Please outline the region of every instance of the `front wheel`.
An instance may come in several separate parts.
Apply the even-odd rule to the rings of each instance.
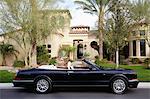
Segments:
[[[111,83],[111,87],[110,85],[112,91],[117,94],[121,94],[125,93],[128,87],[127,84],[126,80],[123,78],[119,77],[114,79],[113,79]]]
[[[52,91],[52,86],[50,81],[48,79],[42,78],[40,78],[36,80],[35,85],[35,91],[38,93],[46,93],[50,91],[51,89]]]

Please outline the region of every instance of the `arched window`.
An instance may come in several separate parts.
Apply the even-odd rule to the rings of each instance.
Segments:
[[[77,49],[77,58],[80,59],[83,57],[83,44],[78,44]]]

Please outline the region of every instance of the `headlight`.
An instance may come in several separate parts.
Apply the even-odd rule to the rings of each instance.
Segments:
[[[19,70],[14,71],[16,72],[15,75],[16,77],[19,72]]]

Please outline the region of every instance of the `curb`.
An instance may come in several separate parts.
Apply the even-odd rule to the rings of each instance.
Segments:
[[[24,89],[21,87],[13,87],[13,84],[11,83],[0,83],[0,89]]]
[[[13,84],[11,83],[0,83],[0,89],[23,89],[23,87],[13,87]],[[141,81],[138,85],[138,88],[149,88],[150,90],[150,82],[142,82],[141,84]]]
[[[141,82],[138,84],[138,88],[150,88],[150,82]]]

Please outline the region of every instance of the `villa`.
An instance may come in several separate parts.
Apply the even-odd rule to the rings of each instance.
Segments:
[[[79,59],[85,54],[89,54],[89,58],[94,59],[94,57],[98,55],[98,52],[91,47],[90,45],[92,41],[98,42],[97,36],[93,33],[89,26],[84,26],[82,25],[70,27],[70,20],[72,19],[71,15],[69,11],[70,10],[56,10],[56,14],[60,15],[64,18],[65,22],[64,28],[62,30],[58,30],[57,33],[55,33],[47,37],[47,39],[38,42],[38,46],[39,45],[47,46],[46,47],[51,57],[55,57],[59,56],[58,52],[61,47],[72,46],[73,46],[76,48],[75,50],[70,56],[71,59]],[[140,24],[138,29],[135,29],[134,34],[135,35],[131,35],[129,39],[128,38],[129,43],[124,49],[124,54],[125,58],[139,58],[143,59],[148,58],[150,57],[150,49],[147,42],[144,37],[145,36],[149,36],[150,28],[149,23],[147,26],[146,22],[142,21]],[[15,46],[17,45],[11,41],[5,38],[4,35],[0,35],[0,43],[3,42],[9,43]],[[13,57],[15,56],[9,56],[5,59],[10,60],[6,63],[11,66],[13,63],[15,59]],[[19,59],[22,59],[24,57],[22,56],[24,55],[20,54],[18,55]],[[18,48],[16,49],[20,52],[22,51]],[[68,19],[69,21],[67,21]],[[0,59],[1,60],[1,56]],[[0,62],[1,65],[1,61]]]

